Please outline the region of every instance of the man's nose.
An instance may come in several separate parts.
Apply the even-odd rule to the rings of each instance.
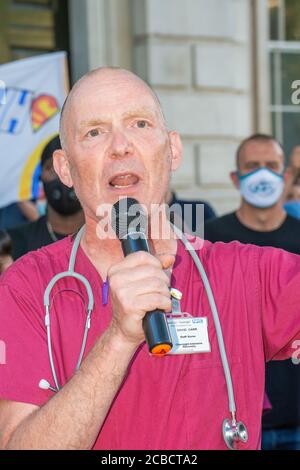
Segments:
[[[133,146],[131,141],[126,133],[126,130],[122,129],[116,129],[112,131],[111,138],[111,157],[123,157],[131,154],[133,149]]]

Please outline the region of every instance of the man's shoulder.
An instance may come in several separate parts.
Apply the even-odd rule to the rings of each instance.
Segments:
[[[221,256],[227,254],[227,253],[231,255],[234,254],[239,255],[244,255],[245,253],[258,252],[258,253],[264,248],[251,244],[246,244],[236,240],[231,241],[227,242],[219,241],[220,240],[213,242],[206,239],[203,243],[203,254],[217,254]]]
[[[299,255],[280,248],[269,246],[260,246],[249,243],[243,243],[234,240],[229,242],[217,241],[213,242],[205,240],[200,250],[196,250],[197,254],[208,265],[220,273],[223,269],[227,270],[230,267],[235,270],[240,269],[246,272],[249,268],[266,267],[270,270],[284,264],[287,268],[295,263],[298,265],[300,261]]]
[[[56,261],[61,261],[63,256],[64,259],[71,249],[72,243],[72,236],[68,236],[58,241],[42,247],[23,256],[21,259],[25,263],[43,264],[52,263]]]
[[[7,230],[7,231],[12,239],[14,240],[15,239],[23,238],[27,236],[31,233],[36,222],[27,222],[27,223],[20,225],[14,227]]]
[[[258,276],[259,268],[264,257],[265,263],[271,265],[271,261],[278,259],[273,257],[271,251],[283,251],[272,248],[259,247],[254,245],[241,243],[237,241],[232,241],[227,243],[218,241],[212,242],[195,238],[192,242],[192,246],[195,250],[196,254],[200,261],[209,279],[213,283],[218,282],[225,288],[231,289],[231,285],[233,278],[242,285],[249,283],[249,276],[253,275]],[[200,279],[197,273],[196,260],[192,260],[193,255],[190,250],[183,247],[178,252],[178,256],[176,262],[176,267],[180,267],[180,275],[176,270],[175,279],[177,275],[187,279],[195,278]]]
[[[43,216],[37,220],[33,222],[28,222],[24,224],[20,225],[19,225],[8,230],[8,232],[14,242],[15,241],[24,240],[35,236],[36,232],[40,230],[45,224],[45,220],[46,218],[47,217]]]
[[[215,219],[210,220],[206,223],[206,227],[211,228],[216,227],[227,224],[232,223],[236,220],[236,217],[235,212],[231,212],[222,216],[214,218]]]
[[[171,205],[178,204],[184,208],[184,206],[188,206],[188,205],[196,207],[202,205],[200,206],[204,206],[204,212],[207,217],[208,215],[208,220],[212,219],[212,218],[216,217],[215,211],[212,207],[207,201],[194,199],[178,199],[175,195],[171,204]]]
[[[22,278],[26,277],[27,280],[31,281],[39,272],[44,274],[53,269],[56,265],[61,266],[63,262],[69,255],[71,248],[71,237],[69,236],[61,240],[41,248],[35,251],[32,251],[26,254],[17,260],[12,265],[1,278],[1,283],[9,283],[13,284],[17,278]]]
[[[233,213],[226,214],[220,217],[214,219],[205,223],[205,230],[204,232],[205,238],[213,242],[220,241],[229,242],[238,238],[237,235],[240,229],[239,223],[236,216],[235,212],[231,212]]]
[[[288,214],[287,215],[284,224],[284,225],[288,227],[292,227],[296,229],[296,230],[300,230],[300,219],[295,218],[295,217]]]
[[[221,241],[217,241],[213,242],[206,239],[205,240],[198,237],[190,237],[189,241],[199,258],[204,261],[209,261],[216,258],[221,260],[227,257],[232,259],[232,263],[234,264],[238,258],[251,256],[254,255],[254,257],[259,256],[262,252],[262,250],[276,250],[275,248],[269,247],[262,247],[251,244],[247,244],[236,241],[225,242]],[[186,250],[186,257],[188,254],[190,250]]]

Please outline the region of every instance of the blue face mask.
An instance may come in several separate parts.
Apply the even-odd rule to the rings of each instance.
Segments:
[[[284,183],[283,174],[279,174],[265,167],[253,171],[245,175],[239,175],[240,189],[241,194],[245,201],[252,206],[259,208],[269,208],[276,204],[280,199],[282,195],[284,187]]]

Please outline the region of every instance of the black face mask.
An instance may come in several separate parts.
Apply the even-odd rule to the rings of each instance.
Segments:
[[[46,198],[50,206],[58,213],[62,215],[72,215],[76,213],[81,210],[81,206],[73,188],[66,187],[58,178],[54,180],[49,182],[43,182],[44,190]]]

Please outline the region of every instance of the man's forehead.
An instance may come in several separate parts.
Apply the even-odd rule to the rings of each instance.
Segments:
[[[241,158],[245,160],[253,159],[257,159],[258,155],[260,158],[272,156],[276,158],[283,158],[283,152],[280,146],[276,141],[271,140],[262,142],[258,141],[247,142],[242,150],[241,154]]]
[[[96,98],[100,99],[103,104],[110,105],[108,104],[122,95],[126,95],[126,93],[133,93],[131,99],[137,103],[141,103],[142,100],[151,102],[156,101],[154,94],[150,87],[141,79],[132,73],[125,71],[110,71],[106,72],[101,72],[93,74],[84,78],[77,83],[71,93],[69,101],[73,104],[79,103],[81,106],[85,102],[89,102]]]

